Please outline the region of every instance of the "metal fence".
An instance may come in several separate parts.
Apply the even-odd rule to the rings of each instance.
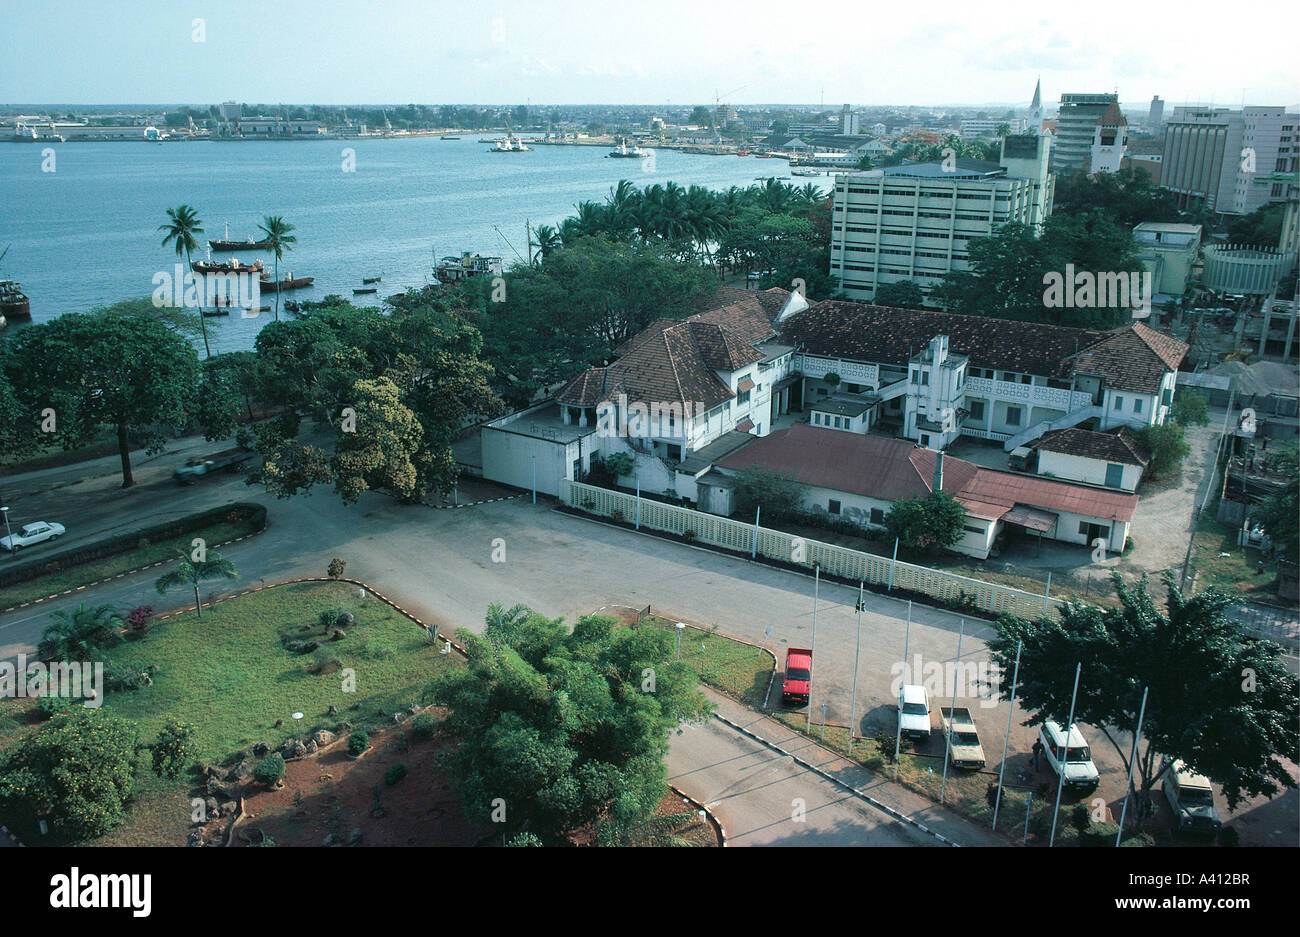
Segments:
[[[562,479],[558,491],[561,502],[596,515],[621,520],[659,531],[682,535],[698,542],[807,567],[819,566],[825,574],[923,594],[946,604],[963,605],[995,616],[1004,613],[1031,619],[1059,610],[1063,604],[1060,600],[920,566],[759,526],[594,486]]]
[[[1250,603],[1242,603],[1227,607],[1224,612],[1240,625],[1241,629],[1257,637],[1273,641],[1281,645],[1292,653],[1300,653],[1300,615],[1294,610],[1266,606]]]

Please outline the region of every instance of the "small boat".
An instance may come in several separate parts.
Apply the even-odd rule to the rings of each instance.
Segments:
[[[362,279],[363,284],[370,284],[377,283],[382,281],[382,275],[378,276],[368,277]]]
[[[31,316],[29,298],[22,292],[21,287],[17,282],[6,280],[0,280],[0,318],[7,320],[27,319]]]
[[[516,134],[509,134],[507,137],[497,141],[495,146],[489,148],[489,152],[522,152],[531,151],[533,148],[526,146]]]
[[[803,168],[791,169],[792,176],[819,176],[823,174],[819,170]]]
[[[255,261],[251,264],[241,264],[237,259],[228,262],[214,261],[195,261],[191,265],[193,271],[199,273],[255,273],[260,274],[264,272],[263,262]]]
[[[228,222],[225,226],[225,239],[209,241],[209,248],[213,251],[219,251],[266,250],[270,249],[270,242],[266,240],[254,241],[251,237],[243,241],[230,240]]]
[[[283,308],[288,312],[296,315],[301,313],[302,308],[302,304],[294,300],[290,300],[283,303]]]
[[[354,288],[353,291],[354,295],[367,294],[373,294],[377,293],[377,287],[363,287],[361,288]]]
[[[204,318],[213,317],[225,317],[230,315],[230,309],[227,307],[219,307],[211,309],[205,309],[201,310],[201,314]]]
[[[623,141],[613,150],[606,156],[610,158],[642,158],[648,154],[638,145],[634,144],[630,147]]]
[[[461,137],[458,135],[444,135],[439,138],[445,140],[452,141],[459,140]]]
[[[272,280],[270,276],[264,274],[260,277],[259,282],[260,289],[265,292],[278,292],[309,287],[314,281],[314,277],[303,277],[295,278],[290,274],[278,281]]]

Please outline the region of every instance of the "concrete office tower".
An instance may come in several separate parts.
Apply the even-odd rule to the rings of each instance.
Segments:
[[[969,269],[968,250],[971,240],[989,236],[1005,223],[1018,222],[1040,229],[1052,209],[1055,177],[1049,171],[1052,137],[1026,134],[1004,138],[1000,163],[958,159],[952,164],[935,163],[904,165],[836,177],[833,201],[830,274],[838,277],[848,298],[872,302],[879,286],[913,279],[928,296],[949,272]]]
[[[846,135],[856,135],[860,133],[859,115],[855,114],[849,104],[844,104],[842,110],[842,133]]]
[[[1164,101],[1157,95],[1152,98],[1149,110],[1147,122],[1148,129],[1156,130],[1160,128],[1163,123],[1164,117]]]
[[[1090,171],[1090,162],[1099,120],[1105,115],[1110,107],[1117,106],[1117,94],[1062,94],[1058,117],[1057,139],[1052,156],[1052,171],[1059,173]]]
[[[1300,116],[1281,107],[1247,107],[1236,111],[1225,108],[1177,107],[1166,125],[1161,183],[1176,194],[1181,208],[1201,199],[1216,213],[1246,214],[1266,204],[1294,198],[1297,190],[1297,163],[1300,156]]]

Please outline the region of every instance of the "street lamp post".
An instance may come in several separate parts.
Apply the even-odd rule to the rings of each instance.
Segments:
[[[13,548],[12,534],[8,519],[9,506],[0,506],[0,513],[3,514],[5,523],[6,535],[9,539],[11,555],[16,559],[16,552]]]
[[[682,634],[686,626],[685,623],[679,622],[675,623],[676,635],[676,660],[680,661],[680,646]]]

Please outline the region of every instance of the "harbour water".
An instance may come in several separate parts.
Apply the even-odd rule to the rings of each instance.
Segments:
[[[777,175],[800,185],[812,181],[829,190],[829,179],[791,178],[784,160],[695,155],[659,149],[647,160],[609,159],[605,147],[538,146],[528,153],[492,153],[476,134],[452,142],[435,137],[270,142],[82,143],[54,145],[52,169],[42,144],[0,145],[0,246],[13,245],[0,268],[0,278],[18,280],[31,300],[32,322],[153,293],[155,274],[175,270],[175,251],[161,244],[167,209],[184,203],[195,207],[205,229],[195,259],[204,259],[208,239],[222,239],[227,221],[231,240],[258,235],[257,226],[266,215],[279,215],[294,226],[297,243],[281,262],[279,275],[314,276],[313,287],[283,294],[284,299],[318,299],[334,292],[360,305],[430,282],[435,258],[467,250],[503,257],[507,267],[527,255],[525,223],[557,225],[582,200],[601,200],[621,177],[639,186],[670,181],[719,189],[752,184],[757,176]],[[209,319],[214,352],[247,348],[273,312],[258,317]],[[383,276],[379,294],[352,296],[364,277]],[[271,271],[269,254],[244,252],[213,257],[263,261]],[[262,303],[274,305],[274,294],[263,293]]]

